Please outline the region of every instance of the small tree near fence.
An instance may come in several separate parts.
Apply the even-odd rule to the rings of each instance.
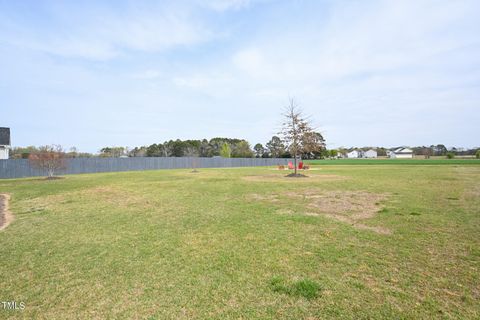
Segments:
[[[220,156],[226,158],[231,158],[231,149],[229,145],[230,144],[224,143],[221,148],[220,152]]]
[[[48,179],[52,179],[57,171],[66,168],[66,160],[65,153],[60,145],[52,145],[40,147],[38,152],[33,153],[29,155],[29,161],[31,166],[38,169],[45,171]]]
[[[184,154],[185,156],[190,157],[191,157],[191,161],[192,173],[196,173],[199,171],[197,170],[198,164],[198,159],[199,153],[198,149],[193,146],[189,146],[185,149]]]

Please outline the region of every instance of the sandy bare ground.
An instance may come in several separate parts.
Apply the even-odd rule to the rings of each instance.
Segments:
[[[0,194],[0,230],[2,230],[6,228],[13,220],[13,216],[9,210],[9,204],[10,196],[7,194]]]

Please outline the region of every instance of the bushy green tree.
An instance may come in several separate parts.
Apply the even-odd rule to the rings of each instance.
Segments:
[[[311,131],[304,134],[301,139],[301,157],[304,159],[316,159],[328,157],[328,153],[325,147],[325,141],[323,137],[320,133]]]
[[[270,157],[276,158],[280,158],[285,153],[286,149],[280,137],[276,136],[273,136],[270,141],[266,143],[266,147],[268,154],[269,152]]]
[[[220,155],[222,157],[226,158],[230,158],[231,156],[231,149],[228,143],[224,142],[221,148]]]
[[[261,143],[257,143],[254,147],[255,156],[258,158],[264,157],[263,156],[265,152],[265,149]]]
[[[330,149],[332,150],[329,150],[329,157],[334,158],[338,156],[338,151],[334,149]]]
[[[209,141],[210,149],[210,156],[216,156],[221,155],[221,150],[225,142],[226,143],[227,143],[232,151],[235,145],[241,141],[243,141],[241,139],[216,137],[217,138],[213,138]]]
[[[126,155],[127,155],[127,148],[123,147],[105,147],[100,150],[100,157],[120,157]]]
[[[159,157],[163,156],[163,145],[161,144],[152,144],[146,148],[146,156],[149,157]]]
[[[211,153],[212,149],[209,143],[206,139],[204,139],[200,142],[199,149],[199,156],[202,157],[211,157],[212,155]]]
[[[254,155],[250,147],[250,145],[246,140],[242,140],[234,145],[234,147],[232,151],[232,157],[239,158],[250,158],[254,156]]]
[[[446,155],[448,150],[447,149],[444,144],[439,144],[435,146],[431,146],[432,150],[436,156],[442,156]]]

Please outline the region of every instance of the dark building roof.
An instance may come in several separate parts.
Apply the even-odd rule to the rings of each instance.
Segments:
[[[10,145],[10,128],[0,127],[0,145]]]

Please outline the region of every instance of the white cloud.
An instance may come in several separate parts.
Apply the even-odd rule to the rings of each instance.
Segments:
[[[98,9],[93,13],[87,10],[77,13],[76,20],[70,21],[66,18],[71,15],[72,8],[52,10],[52,19],[62,21],[62,30],[33,30],[23,25],[7,20],[0,22],[0,26],[5,25],[4,30],[10,30],[10,32],[0,32],[0,39],[12,44],[65,57],[83,58],[91,60],[106,60],[126,54],[130,51],[157,53],[181,46],[191,46],[210,40],[215,37],[214,32],[204,25],[202,21],[194,16],[192,9],[173,5],[165,5],[165,7],[155,7],[146,9],[134,7],[125,12],[119,13],[113,10],[103,9]]]

